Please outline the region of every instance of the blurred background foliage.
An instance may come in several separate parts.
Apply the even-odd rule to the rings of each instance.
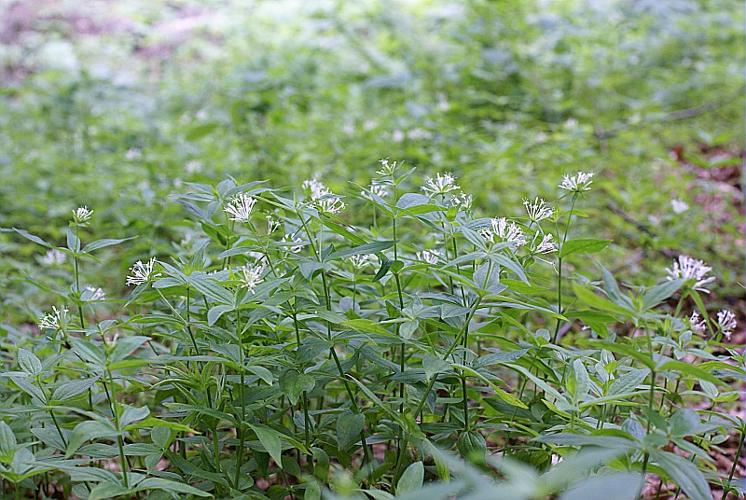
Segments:
[[[140,237],[116,250],[120,268],[88,269],[104,285],[121,289],[124,270],[135,260],[178,244],[190,236],[181,223],[185,215],[170,196],[190,182],[215,183],[228,174],[243,182],[267,178],[274,187],[297,189],[304,179],[318,174],[337,192],[368,183],[380,157],[404,160],[422,175],[452,170],[483,215],[520,215],[522,197],[558,198],[557,182],[563,173],[589,169],[597,173],[584,230],[615,240],[603,263],[638,282],[655,282],[676,254],[689,254],[710,262],[723,287],[714,301],[735,303],[742,295],[743,246],[739,168],[743,136],[744,3],[734,0],[481,0],[249,1],[101,1],[0,0],[0,79],[2,83],[0,122],[0,227],[22,227],[56,242],[64,238],[57,228],[83,203],[96,210],[94,229],[97,235]],[[3,273],[0,286],[12,286],[39,267],[39,248],[0,233]],[[31,288],[21,295],[2,294],[6,306],[33,302]],[[689,209],[674,210],[672,200],[684,201]]]

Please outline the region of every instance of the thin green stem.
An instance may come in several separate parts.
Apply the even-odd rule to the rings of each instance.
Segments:
[[[562,315],[562,278],[563,260],[562,253],[569,231],[570,225],[571,225],[574,208],[578,195],[577,191],[573,196],[570,210],[568,214],[567,221],[561,244],[558,251],[558,281],[557,304],[557,313]],[[556,343],[561,322],[560,318],[557,318],[554,333],[552,339],[552,343]]]
[[[732,480],[738,464],[744,444],[744,440],[745,436],[743,427],[739,431],[739,444],[728,476],[726,496],[728,491],[730,491],[731,487]]]
[[[106,370],[111,388],[111,393],[105,382],[103,384],[104,390],[111,409],[115,426],[118,432],[117,439],[117,444],[122,471],[123,483],[125,488],[128,488],[128,465],[124,452],[124,442],[121,433],[119,414],[116,401],[115,385],[112,373],[108,369]]]

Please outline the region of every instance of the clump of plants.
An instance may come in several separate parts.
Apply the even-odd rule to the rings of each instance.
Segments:
[[[521,218],[479,217],[451,174],[437,174],[420,187],[409,185],[413,170],[397,161],[382,160],[369,186],[353,188],[344,198],[314,177],[293,194],[261,183],[186,184],[173,198],[190,222],[170,254],[144,255],[121,280],[128,290],[121,300],[101,289],[85,269],[102,254],[116,264],[116,248],[129,238],[95,239],[88,227],[96,212],[85,206],[74,211],[63,245],[52,244],[19,228],[12,231],[44,248],[40,263],[61,272],[32,281],[50,300],[50,308],[30,335],[17,331],[5,343],[0,432],[0,489],[3,497],[156,498],[542,498],[553,495],[569,498],[668,496],[709,499],[713,489],[741,494],[743,485],[735,473],[745,428],[741,418],[731,415],[745,371],[743,356],[727,343],[736,325],[732,311],[709,312],[704,298],[714,283],[711,269],[697,259],[681,255],[652,287],[625,286],[590,258],[611,242],[582,235],[583,199],[592,195],[593,173],[578,172],[561,179],[554,204],[531,194]],[[727,472],[717,469],[714,456],[735,439],[739,447]]]

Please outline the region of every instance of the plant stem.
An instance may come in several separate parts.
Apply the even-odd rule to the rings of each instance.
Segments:
[[[731,483],[744,445],[744,440],[745,436],[743,427],[739,431],[740,436],[739,440],[739,444],[734,458],[732,466],[729,472],[728,478],[726,496],[731,487]]]
[[[102,382],[107,399],[108,400],[114,421],[115,426],[118,432],[117,439],[117,444],[122,471],[123,481],[125,488],[129,488],[128,481],[128,463],[125,456],[123,448],[124,444],[121,434],[122,430],[119,423],[119,414],[116,406],[117,404],[115,399],[116,395],[114,391],[115,387],[113,376],[110,370],[107,368],[106,372],[108,376],[111,387],[111,393],[105,382]]]
[[[557,313],[562,315],[562,266],[563,262],[562,253],[567,237],[571,223],[575,204],[578,196],[577,191],[573,196],[570,210],[568,214],[567,221],[561,244],[558,250],[558,274]],[[552,339],[552,343],[556,343],[561,322],[560,318],[557,318],[554,333]]]
[[[81,329],[85,329],[85,323],[83,311],[80,301],[81,294],[79,278],[79,267],[77,254],[77,250],[75,250],[75,254],[73,256],[73,266],[75,285],[77,307],[79,315],[80,325],[81,323]],[[79,228],[76,224],[75,231],[76,238],[79,242]]]
[[[242,331],[239,327],[240,323],[240,311],[238,311],[236,321],[236,334],[239,350],[239,374],[240,380],[239,393],[241,414],[238,420],[237,435],[239,442],[239,446],[237,452],[234,480],[234,486],[239,489],[240,471],[243,455],[245,439],[244,431],[245,407],[245,396],[244,357],[242,337]]]
[[[308,402],[307,391],[302,391],[302,409],[304,416],[304,436],[306,448],[310,449],[310,421],[308,407]],[[301,340],[299,326],[298,327],[297,313],[295,309],[293,309],[293,320],[297,344],[296,351],[300,350]]]

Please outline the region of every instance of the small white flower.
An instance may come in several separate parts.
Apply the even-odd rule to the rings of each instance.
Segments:
[[[330,214],[335,214],[339,213],[347,207],[340,197],[333,195],[328,196],[317,200],[315,204],[317,209],[323,212]]]
[[[694,289],[706,293],[710,293],[704,286],[715,281],[715,277],[708,277],[707,274],[711,271],[711,267],[707,266],[704,262],[685,255],[681,255],[674,262],[671,268],[666,269],[669,280],[680,279],[687,280],[694,280]]]
[[[267,220],[267,231],[269,235],[281,227],[281,223],[271,215],[267,215],[266,222]]]
[[[440,253],[436,250],[425,250],[416,253],[417,259],[431,265],[436,265],[440,261],[441,257]]]
[[[378,176],[385,177],[393,177],[396,173],[397,169],[401,166],[401,163],[397,161],[391,161],[388,159],[379,159],[380,168],[376,172]]]
[[[689,209],[689,205],[685,202],[677,199],[672,199],[671,202],[672,209],[675,214],[680,214],[685,212]]]
[[[446,194],[453,191],[457,191],[461,188],[455,183],[456,178],[450,173],[443,173],[445,174],[436,173],[435,177],[426,177],[425,184],[422,188],[422,190],[431,196]]]
[[[386,184],[373,180],[368,189],[361,191],[361,195],[366,199],[373,200],[373,195],[374,195],[380,198],[387,198],[390,194],[388,187]]]
[[[471,210],[473,202],[473,198],[471,194],[467,194],[462,192],[452,196],[449,202],[452,207],[457,207],[459,211],[467,212]]]
[[[706,329],[706,324],[704,320],[697,311],[694,311],[690,317],[689,322],[690,328],[693,333],[701,335],[705,333]]]
[[[537,197],[532,201],[526,200],[522,201],[526,209],[529,219],[534,222],[538,222],[551,217],[554,213],[554,209],[542,199]]]
[[[40,259],[41,263],[47,266],[58,265],[65,263],[66,259],[66,254],[58,249],[51,249]]]
[[[526,244],[526,238],[524,232],[518,225],[513,222],[509,223],[505,217],[499,218],[492,218],[490,227],[481,230],[482,236],[491,243],[495,243],[498,238],[512,244],[516,247],[520,247]]]
[[[88,296],[86,300],[91,301],[103,301],[106,297],[105,293],[102,288],[97,287],[87,286],[84,290],[85,295]]]
[[[187,174],[192,174],[196,173],[201,172],[202,168],[202,163],[198,160],[189,160],[185,165],[185,170]]]
[[[319,181],[315,178],[305,180],[302,184],[302,188],[309,192],[311,199],[315,201],[326,195],[331,193],[327,187],[323,183]]]
[[[406,137],[412,140],[428,139],[432,137],[432,133],[424,129],[416,127],[406,132]]]
[[[303,240],[298,237],[294,237],[290,234],[285,234],[282,241],[285,245],[285,248],[288,248],[290,252],[294,253],[298,253],[302,250],[303,246]]]
[[[590,172],[578,172],[573,175],[564,175],[559,187],[566,190],[576,192],[589,191],[594,173]]]
[[[234,221],[246,223],[250,220],[250,216],[256,201],[254,198],[245,193],[239,193],[224,207],[224,211],[230,215],[230,219]]]
[[[59,330],[64,324],[68,311],[67,307],[63,307],[61,310],[54,306],[52,306],[52,312],[44,315],[39,319],[39,328],[43,330],[48,329]]]
[[[82,224],[88,222],[91,218],[94,211],[90,209],[86,206],[82,206],[73,211],[73,219],[75,223]]]
[[[361,254],[357,255],[349,256],[349,260],[355,269],[361,270],[367,267],[373,265],[377,262],[377,256],[370,254]]]
[[[717,322],[724,336],[728,339],[730,339],[731,335],[737,326],[735,315],[732,311],[723,309],[717,313]]]
[[[331,192],[323,183],[314,178],[303,182],[302,187],[309,193],[312,203],[319,211],[331,214],[336,214],[340,212],[345,208],[345,204],[340,197]]]
[[[126,278],[126,286],[135,286],[149,282],[150,280],[160,276],[160,273],[153,273],[153,269],[156,261],[155,257],[151,257],[146,263],[138,260],[130,269],[132,274]]]
[[[129,161],[131,161],[137,159],[141,157],[141,153],[140,149],[136,148],[130,148],[126,151],[125,155],[125,159]]]
[[[253,294],[255,291],[257,285],[263,282],[263,278],[262,276],[265,270],[265,264],[248,264],[240,268],[242,273],[242,286],[248,289]]]
[[[534,250],[534,253],[543,254],[550,253],[556,251],[558,248],[551,233],[546,233],[539,244]]]

